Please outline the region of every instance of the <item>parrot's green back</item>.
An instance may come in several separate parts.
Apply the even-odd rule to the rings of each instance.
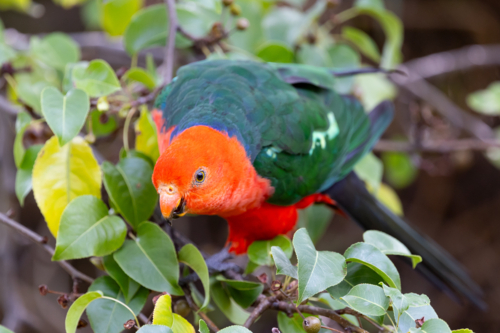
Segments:
[[[275,191],[269,202],[282,205],[290,205],[311,194],[325,190],[350,172],[355,164],[373,145],[392,119],[392,105],[387,102],[380,105],[374,112],[375,117],[369,117],[357,99],[337,94],[333,89],[334,78],[328,69],[302,65],[267,64],[249,61],[214,60],[194,63],[180,68],[177,77],[158,97],[156,107],[162,110],[166,127],[176,126],[173,137],[191,126],[206,125],[237,137],[244,147],[258,173],[271,181]]]

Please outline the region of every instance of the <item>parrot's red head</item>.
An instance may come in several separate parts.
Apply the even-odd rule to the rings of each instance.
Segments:
[[[154,169],[153,182],[160,196],[160,207],[164,217],[170,219],[182,216],[187,213],[203,215],[210,215],[229,216],[241,214],[247,210],[260,206],[273,192],[270,181],[259,176],[247,156],[244,148],[238,140],[207,126],[194,126],[185,130],[173,139],[160,156]]]

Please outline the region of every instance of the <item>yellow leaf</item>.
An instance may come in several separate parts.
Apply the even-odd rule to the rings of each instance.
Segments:
[[[100,1],[101,5],[101,24],[104,30],[111,36],[119,36],[123,34],[129,23],[133,15],[142,8],[143,0],[111,0],[107,1]]]
[[[145,154],[153,160],[155,163],[159,156],[158,140],[157,139],[156,127],[152,119],[151,115],[146,108],[142,108],[140,117],[135,125],[136,139],[135,149]]]
[[[174,321],[171,327],[173,333],[195,333],[195,329],[194,328],[186,319],[179,315],[174,313],[173,316]]]
[[[100,199],[101,177],[101,172],[98,164],[92,153],[90,146],[80,137],[76,137],[71,141],[62,147],[60,147],[57,137],[54,136],[46,142],[44,146],[38,155],[33,168],[33,190],[36,201],[45,219],[52,234],[56,237],[58,232],[60,218],[64,210],[71,200],[79,196],[86,195],[93,195]]]
[[[401,202],[397,194],[392,188],[385,184],[381,183],[377,193],[374,194],[376,198],[394,213],[399,216],[403,216],[403,210]]]
[[[85,2],[87,0],[53,0],[54,2],[55,3],[61,6],[66,9],[68,9],[77,5],[79,5]]]
[[[153,325],[161,325],[171,327],[174,321],[173,315],[171,307],[171,299],[170,295],[166,294],[158,298],[155,305],[153,315]]]

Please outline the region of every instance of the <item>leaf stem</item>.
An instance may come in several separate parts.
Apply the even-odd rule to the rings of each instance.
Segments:
[[[132,116],[134,115],[137,109],[134,106],[129,112],[127,115],[124,126],[123,133],[123,141],[124,147],[127,152],[129,151],[129,147],[128,136],[129,128]]]

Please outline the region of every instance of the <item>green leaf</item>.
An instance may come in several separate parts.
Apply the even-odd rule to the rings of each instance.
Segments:
[[[0,333],[14,333],[14,332],[1,325],[0,326]]]
[[[378,10],[383,10],[385,9],[383,0],[356,0],[354,6],[358,7],[371,8]]]
[[[172,303],[170,295],[166,294],[159,297],[155,305],[153,315],[153,319],[152,323],[155,325],[161,325],[165,326],[172,327],[173,321],[174,321],[173,316],[172,308],[171,307]]]
[[[84,195],[92,195],[98,198],[101,196],[101,171],[89,145],[80,137],[76,137],[69,143],[61,147],[58,142],[58,138],[54,136],[46,142],[44,146],[39,153],[33,168],[33,190],[36,202],[44,217],[52,234],[57,237],[61,215],[68,204],[75,198]]]
[[[41,39],[37,37],[32,37],[30,44],[31,52],[35,58],[36,58],[47,65],[56,69],[63,71],[65,67],[68,63],[73,63],[79,61],[80,57],[80,50],[78,44],[71,39],[67,34],[61,33],[51,33]]]
[[[112,216],[108,215],[108,208],[101,200],[91,195],[85,195],[77,198],[70,202],[66,207],[61,217],[55,252],[51,260],[63,260],[76,259],[94,256],[102,256],[110,254],[119,248],[123,243],[126,237],[127,229],[123,220],[116,216]]]
[[[87,308],[87,314],[92,328],[95,333],[114,333],[123,331],[123,325],[127,320],[134,319],[133,314],[125,307],[120,303],[107,299],[98,299],[90,304]],[[126,304],[136,315],[141,311],[145,304],[148,297],[149,291],[145,288],[141,288],[133,298],[128,302],[126,302],[118,284],[110,276],[103,276],[96,279],[89,288],[89,291],[98,291],[102,292],[104,296],[110,297]]]
[[[438,318],[435,310],[429,305],[429,299],[426,295],[404,294],[410,303],[410,307],[404,312],[399,319],[398,333],[407,333],[410,329],[415,327],[415,320],[420,319],[423,317],[427,320],[434,318]],[[414,302],[415,296],[418,297],[418,301]],[[428,302],[424,303],[425,302],[421,301],[426,299]]]
[[[102,137],[108,135],[117,129],[117,122],[115,116],[110,114],[104,113],[97,110],[93,110],[90,114],[90,121],[91,126],[87,126],[87,132],[93,131],[91,132],[97,137]]]
[[[158,197],[157,193],[151,181],[153,169],[145,160],[135,157],[128,157],[120,160],[116,166],[108,162],[103,162],[102,167],[104,178],[104,185],[116,210],[136,229],[141,222],[148,219],[152,214],[156,205]]]
[[[331,296],[335,299],[340,300],[340,298],[348,294],[351,289],[355,286],[359,284],[366,284],[379,285],[379,283],[383,281],[382,277],[370,268],[361,264],[352,262],[347,264],[347,274],[343,281],[339,284],[335,286],[328,288],[327,290]]]
[[[152,90],[155,88],[156,84],[155,78],[148,72],[142,68],[136,67],[130,69],[123,75],[124,79],[133,81],[138,82],[142,84],[149,89]]]
[[[286,275],[296,279],[298,279],[298,268],[292,265],[289,259],[289,256],[286,255],[281,248],[276,246],[272,246],[271,249],[272,257],[276,266],[277,270],[276,275]]]
[[[16,57],[16,53],[13,48],[12,48],[1,41],[0,42],[0,66],[12,60]]]
[[[328,53],[326,49],[317,45],[305,44],[300,47],[297,53],[297,61],[300,63],[315,66],[328,67],[332,67],[332,63],[330,60]]]
[[[467,98],[467,103],[469,107],[480,113],[488,115],[500,115],[500,81],[492,83],[484,90],[477,91],[471,94]]]
[[[217,306],[223,313],[231,322],[236,324],[243,325],[250,314],[242,309],[229,295],[227,291],[223,287],[222,283],[214,278],[211,278],[211,282],[210,289],[212,298]]]
[[[318,301],[322,303],[328,305],[331,309],[336,310],[344,309],[347,305],[345,302],[337,299],[335,299],[330,295],[327,293],[322,293],[318,295]],[[356,317],[351,315],[340,315],[343,317],[348,320],[355,325],[359,325],[359,323]]]
[[[419,330],[411,330],[410,328],[410,332],[414,332],[435,333],[450,333],[452,332],[447,323],[441,319],[435,318],[427,320],[427,318]]]
[[[475,333],[472,330],[468,329],[461,329],[457,330],[453,330],[452,333]]]
[[[170,327],[159,325],[144,325],[136,332],[139,333],[173,333],[173,332]]]
[[[411,253],[405,245],[395,238],[385,233],[375,230],[368,230],[363,235],[364,242],[372,245],[376,247],[383,253],[387,255],[399,255],[408,257],[412,260],[413,268],[422,261],[421,257],[417,255],[412,255]]]
[[[231,280],[225,279],[218,275],[217,280],[223,282],[227,290],[234,301],[243,308],[247,308],[257,300],[258,296],[263,292],[264,286],[260,283],[253,282],[247,281],[241,281]]]
[[[115,260],[113,255],[108,255],[103,258],[103,264],[106,271],[118,284],[122,292],[123,292],[126,303],[128,303],[130,300],[140,288],[140,285],[132,279],[123,271]]]
[[[324,234],[333,217],[334,213],[332,209],[324,205],[312,205],[306,208],[298,210],[299,218],[298,223],[298,227],[305,227],[313,242],[317,243]]]
[[[152,161],[156,162],[159,156],[159,151],[156,126],[147,108],[143,108],[141,111],[140,117],[135,125],[136,139],[135,147],[137,151],[139,151],[150,157]]]
[[[141,9],[144,0],[109,0],[107,1],[103,1],[101,8],[102,15],[101,17],[103,29],[111,36],[121,36],[125,31],[134,14]]]
[[[85,71],[80,68],[77,70],[73,69],[73,79],[76,87],[83,90],[91,97],[99,97],[111,94],[121,89],[121,86],[115,73],[111,67],[106,61],[98,59],[91,61]]]
[[[402,204],[396,192],[389,186],[383,183],[381,183],[376,193],[369,189],[370,193],[379,201],[395,214],[399,216],[403,216],[403,209]]]
[[[23,136],[31,121],[31,116],[27,112],[21,111],[23,112],[18,113],[16,120],[15,126],[16,130],[16,135],[13,148],[14,160],[17,168],[20,168],[26,151],[23,144]]]
[[[32,188],[32,172],[35,161],[39,152],[43,147],[43,145],[34,145],[29,147],[26,151],[22,162],[18,169],[16,174],[15,189],[16,195],[22,207],[24,204],[24,198],[28,195]]]
[[[347,40],[354,44],[363,54],[372,60],[378,63],[381,57],[377,46],[370,36],[361,30],[352,27],[343,27],[342,32],[342,37]]]
[[[303,13],[296,9],[288,7],[274,7],[264,18],[262,22],[262,27],[267,40],[283,42],[289,47],[292,48],[302,31],[302,25],[305,16]]]
[[[354,169],[359,178],[370,185],[368,186],[375,191],[377,191],[380,185],[383,173],[383,164],[373,153],[369,153],[362,158],[355,166]]]
[[[258,57],[267,62],[292,63],[294,59],[294,55],[293,50],[289,48],[286,44],[279,42],[266,42],[258,48],[255,52]]]
[[[340,71],[358,68],[360,67],[361,60],[358,52],[348,45],[339,43],[335,43],[332,47],[328,48],[328,55],[330,59],[331,64],[331,68],[340,72]],[[355,78],[353,77],[345,77],[343,78],[337,78],[335,81],[335,89],[338,93],[345,94],[351,93]]]
[[[66,333],[76,333],[77,326],[80,319],[84,311],[91,302],[102,297],[103,295],[100,291],[94,292],[89,292],[81,296],[72,304],[67,313],[65,321],[65,327]]]
[[[264,2],[252,0],[238,0],[237,4],[239,5],[244,16],[250,23],[249,27],[244,31],[236,30],[231,33],[228,39],[230,45],[247,52],[252,53],[256,50],[258,46],[262,44],[265,40],[263,33],[262,20],[264,14],[263,3]]]
[[[360,96],[360,98],[365,110],[371,110],[384,100],[391,100],[395,98],[397,93],[397,90],[394,84],[387,78],[385,74],[379,73],[359,75],[354,77],[355,85],[356,90]]]
[[[244,327],[242,326],[234,325],[225,328],[221,330],[219,330],[219,333],[252,333],[251,331]]]
[[[34,77],[21,73],[20,75],[16,75],[16,81],[17,85],[15,89],[18,96],[18,100],[22,101],[27,105],[33,108],[36,113],[41,113],[41,92],[47,87],[53,86],[53,84],[45,80],[41,81],[37,81]]]
[[[303,327],[303,319],[298,313],[294,313],[290,319],[284,312],[279,312],[277,318],[279,328],[281,332],[286,333],[306,333]],[[324,329],[320,329],[319,333],[328,333],[333,331]],[[316,317],[318,316],[313,316]]]
[[[284,252],[289,259],[292,255],[293,249],[291,242],[285,235],[280,235],[275,238],[271,240],[261,241],[256,241],[251,244],[248,249],[248,256],[251,261],[259,265],[267,265],[269,266],[273,264],[271,256],[271,247],[276,246],[280,247]]]
[[[341,282],[347,274],[346,261],[344,257],[337,253],[326,251],[316,251],[316,250],[305,228],[302,228],[295,232],[293,239],[293,244],[298,260],[298,295],[297,304],[323,290],[324,290]]]
[[[205,293],[205,299],[200,311],[207,307],[210,301],[210,295],[209,291],[210,285],[208,268],[203,257],[198,249],[192,244],[187,244],[179,251],[178,255],[179,261],[184,263],[190,267],[199,277],[204,289]]]
[[[388,285],[394,288],[401,289],[401,283],[399,274],[396,268],[386,255],[373,245],[365,243],[356,243],[349,247],[344,254],[347,262],[356,262],[365,265],[373,270],[383,278]]]
[[[406,297],[397,289],[388,287],[384,284],[382,284],[382,287],[386,296],[390,298],[391,300],[394,316],[396,320],[397,325],[400,317],[404,311],[408,310],[410,303]]]
[[[385,295],[383,290],[381,287],[368,284],[359,284],[351,289],[349,293],[342,298],[351,308],[363,314],[370,316],[382,316],[386,314],[386,311],[389,306],[389,298]]]
[[[149,222],[145,222],[140,224],[137,230],[137,238],[134,240],[126,240],[122,248],[114,254],[114,258],[123,271],[133,279],[142,285],[150,289],[160,292],[165,291],[174,295],[183,295],[182,289],[178,286],[179,272],[179,266],[174,246],[172,241],[168,235],[156,224]]]
[[[42,91],[41,98],[41,105],[42,113],[51,129],[58,138],[61,145],[62,146],[73,139],[79,133],[83,126],[89,110],[90,104],[88,96],[84,91],[77,89],[72,89],[64,96],[54,87],[47,87]]]
[[[131,55],[137,54],[139,51],[156,46],[164,46],[166,42],[168,27],[168,22],[167,11],[164,4],[157,4],[142,9],[133,16],[130,23],[125,31],[123,41],[126,51]]]
[[[415,179],[418,173],[418,169],[414,165],[409,155],[405,153],[397,152],[387,152],[382,154],[382,161],[384,162],[385,170],[385,175],[388,181],[394,188],[399,189],[404,188],[411,184]]]
[[[210,331],[207,324],[206,323],[203,319],[200,319],[199,322],[199,333],[210,333]]]
[[[79,61],[81,62],[73,63],[68,63],[65,67],[64,75],[62,83],[62,88],[63,92],[67,92],[75,87],[74,78],[74,73],[76,73],[76,77],[81,77],[87,68],[89,64],[89,62],[85,61]]]

